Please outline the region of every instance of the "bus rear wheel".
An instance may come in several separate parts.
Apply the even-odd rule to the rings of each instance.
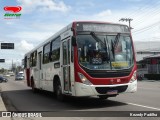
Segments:
[[[31,78],[31,87],[33,92],[35,93],[39,90],[36,88],[35,89],[35,84],[33,78]]]

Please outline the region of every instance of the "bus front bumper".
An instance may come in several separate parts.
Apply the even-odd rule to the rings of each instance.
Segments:
[[[76,82],[75,85],[75,94],[76,92],[75,96],[93,96],[102,95],[106,95],[109,93],[107,92],[117,91],[117,94],[126,93],[132,93],[137,91],[137,80],[133,81],[135,82],[125,84],[121,84],[109,85],[87,85],[82,83]]]

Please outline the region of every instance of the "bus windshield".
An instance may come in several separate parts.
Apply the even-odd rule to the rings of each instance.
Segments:
[[[96,34],[93,32],[89,33],[91,34],[85,34],[77,35],[77,39],[78,55],[79,64],[84,67],[88,69],[95,70],[112,70],[127,69],[133,66],[134,62],[133,52],[132,43],[129,34],[121,34],[119,33],[111,35],[97,34]]]

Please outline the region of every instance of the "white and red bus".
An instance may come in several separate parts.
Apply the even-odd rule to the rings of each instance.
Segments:
[[[136,72],[137,70],[133,43],[131,33],[129,27],[125,25],[108,23],[102,22],[89,22],[77,21],[70,24],[57,33],[29,52],[25,56],[24,62],[26,81],[27,79],[27,85],[31,87],[33,91],[38,90],[36,89],[50,91],[56,94],[57,98],[61,100],[64,95],[75,96],[99,96],[99,98],[104,99],[109,97],[113,97],[121,93],[129,92],[131,93],[137,91],[137,83]]]

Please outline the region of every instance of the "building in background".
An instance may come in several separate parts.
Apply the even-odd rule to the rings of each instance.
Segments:
[[[158,52],[149,51],[151,52],[146,52],[142,51],[144,52],[140,51],[142,52],[137,52],[137,57],[141,58],[142,56],[143,58],[144,59],[139,59],[139,61],[137,61],[138,71],[138,78],[141,79],[145,77],[147,77],[149,79],[159,79],[160,77],[160,52],[156,51]]]

